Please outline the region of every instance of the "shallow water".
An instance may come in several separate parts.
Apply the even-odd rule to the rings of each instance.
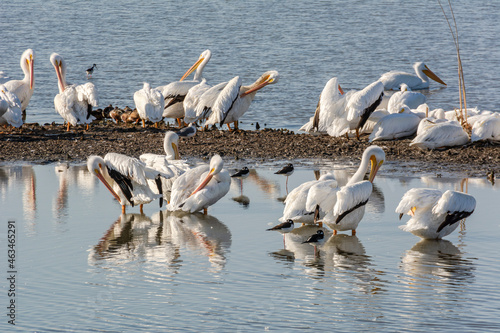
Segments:
[[[313,115],[320,92],[331,77],[336,76],[344,89],[361,89],[389,70],[413,71],[412,64],[422,60],[449,85],[446,89],[433,82],[427,96],[430,108],[452,109],[459,106],[456,52],[448,26],[437,2],[363,1],[328,1],[318,2],[290,1],[183,1],[181,5],[162,1],[142,2],[122,0],[106,2],[30,0],[21,2],[11,1],[3,3],[0,12],[0,29],[2,36],[0,47],[0,69],[12,77],[20,77],[19,59],[24,49],[33,48],[36,54],[35,75],[35,91],[28,109],[27,122],[62,123],[62,118],[54,112],[53,100],[58,91],[55,72],[49,61],[50,53],[59,52],[68,63],[68,81],[74,83],[86,82],[85,69],[96,63],[98,67],[92,79],[99,91],[101,108],[111,104],[121,107],[133,106],[133,93],[141,88],[144,81],[156,87],[179,79],[205,49],[212,49],[212,58],[205,69],[204,75],[210,84],[216,84],[238,75],[248,85],[265,71],[272,69],[278,70],[281,77],[279,82],[259,92],[247,114],[241,119],[244,127],[251,128],[256,121],[262,126],[297,129]],[[498,111],[500,106],[497,96],[500,86],[495,69],[500,55],[498,15],[499,5],[494,2],[453,1],[460,36],[460,46],[467,87],[468,107]]]
[[[394,210],[404,192],[413,187],[429,187],[443,189],[459,189],[460,178],[410,177],[383,172],[375,181],[376,186],[356,236],[342,234],[328,239],[315,257],[313,247],[299,242],[316,230],[312,227],[302,227],[286,238],[286,248],[280,234],[264,230],[277,223],[283,209],[280,199],[286,195],[285,177],[274,174],[276,166],[254,164],[248,166],[255,171],[241,184],[233,180],[230,192],[209,210],[208,217],[197,214],[178,216],[159,209],[157,201],[145,206],[145,215],[140,215],[137,207],[128,209],[125,215],[105,187],[81,165],[48,165],[0,166],[0,215],[3,220],[0,238],[4,248],[7,234],[6,221],[15,221],[17,236],[17,308],[16,327],[21,331],[85,332],[152,331],[228,332],[329,330],[342,331],[499,331],[500,305],[498,251],[499,221],[494,209],[497,203],[499,187],[481,179],[468,179],[468,192],[477,199],[476,211],[453,233],[441,241],[424,241],[396,227],[402,224]],[[312,168],[297,168],[287,184],[289,190],[315,177]],[[336,176],[339,180],[348,176],[353,168],[335,164]],[[13,331],[3,314],[0,331]],[[1,301],[5,310],[7,300],[4,280]],[[6,271],[6,251],[2,251],[4,258],[2,267]],[[232,164],[229,169],[243,166]]]

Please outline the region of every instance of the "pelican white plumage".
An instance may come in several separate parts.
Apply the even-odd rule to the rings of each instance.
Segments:
[[[425,188],[414,188],[405,193],[396,209],[396,213],[400,213],[400,219],[406,213],[412,216],[408,222],[400,227],[403,230],[425,239],[440,239],[452,233],[457,227],[459,221],[471,215],[475,209],[476,201],[473,196],[460,192],[448,190],[442,194],[441,190]]]
[[[164,98],[161,92],[157,89],[151,88],[149,83],[145,82],[142,89],[135,92],[133,98],[138,112],[143,124],[143,129],[145,126],[145,121],[149,120],[154,123],[156,128],[158,127],[158,122],[162,120],[162,116],[164,108]]]
[[[422,62],[417,62],[413,65],[416,75],[404,72],[398,71],[392,71],[383,73],[379,80],[384,84],[384,90],[396,90],[400,89],[400,84],[405,83],[411,90],[425,89],[429,89],[429,78],[441,84],[446,86],[447,85]]]
[[[199,85],[194,87],[187,93],[193,96],[186,100],[184,105],[185,109],[185,122],[195,122],[202,119],[208,119],[212,113],[212,109],[219,96],[221,92],[226,86],[229,82],[223,82],[211,87],[207,83],[206,87],[202,86],[203,82]],[[195,96],[196,93],[199,96]]]
[[[24,51],[20,59],[20,66],[24,74],[24,78],[21,80],[10,80],[7,78],[1,78],[0,81],[10,92],[15,94],[19,99],[21,103],[21,107],[23,112],[25,111],[28,105],[33,93],[34,89],[34,65],[35,55],[33,49],[28,49]]]
[[[298,130],[300,131],[325,133],[330,126],[333,120],[343,115],[345,108],[345,104],[346,98],[342,99],[344,92],[340,86],[336,77],[329,80],[322,91],[313,117],[312,118]]]
[[[382,100],[384,87],[381,81],[375,81],[360,91],[354,92],[347,102],[346,107],[347,115],[346,119],[350,126],[350,129],[356,131],[356,136],[359,140],[359,131],[364,125],[370,116],[376,109]]]
[[[340,188],[332,188],[328,191],[316,191],[321,195],[308,201],[309,207],[318,205],[326,214],[322,220],[329,227],[334,230],[334,235],[339,231],[351,230],[353,235],[356,233],[356,229],[364,215],[366,205],[373,189],[372,183],[379,169],[385,160],[385,154],[382,148],[375,146],[369,146],[364,152],[359,166],[356,172],[346,185]],[[370,173],[367,181],[363,180],[365,173],[370,166]]]
[[[421,119],[418,114],[413,113],[407,106],[401,108],[400,113],[390,113],[379,120],[375,125],[369,137],[369,142],[380,140],[390,140],[402,138],[415,134]]]
[[[139,159],[149,167],[157,171],[163,175],[161,178],[163,198],[168,202],[170,201],[171,192],[173,183],[177,178],[190,168],[188,164],[181,160],[178,148],[178,135],[174,132],[168,130],[165,134],[163,144],[165,155],[161,155],[149,153],[143,154],[139,156]],[[155,188],[152,183],[152,181],[149,181],[151,187],[156,193]]]
[[[10,125],[15,127],[19,127],[23,125],[22,114],[22,108],[21,103],[18,97],[13,93],[8,90],[4,85],[0,85],[0,125]]]
[[[55,69],[58,80],[59,94],[56,95],[54,99],[55,110],[62,116],[65,122],[67,122],[67,130],[69,131],[70,125],[75,126],[78,124],[87,124],[91,123],[95,119],[90,113],[94,105],[95,108],[98,104],[98,95],[97,90],[94,84],[89,82],[82,85],[72,85],[66,81],[66,72],[67,68],[66,63],[62,56],[54,52],[50,57],[50,61]]]
[[[218,96],[213,106],[211,114],[205,124],[209,125],[217,124],[221,126],[226,123],[230,131],[231,130],[230,123],[234,123],[234,128],[238,130],[238,119],[247,111],[257,92],[259,90],[267,85],[276,83],[279,79],[279,73],[273,70],[263,73],[253,84],[246,86],[242,86],[240,78],[237,76],[230,80]]]
[[[500,141],[500,113],[493,113],[484,117],[483,117],[475,122],[472,127],[471,142],[483,140],[492,141]]]
[[[396,92],[392,94],[388,102],[387,110],[391,113],[399,113],[400,111],[401,105],[405,105],[412,109],[416,109],[422,104],[426,103],[426,96],[419,92],[415,92],[410,89],[407,84],[403,83],[400,88],[400,91]]]
[[[183,118],[185,114],[183,102],[190,89],[199,84],[202,78],[203,70],[205,66],[211,58],[211,50],[205,50],[198,59],[186,72],[179,81],[172,82],[169,84],[156,88],[161,91],[164,97],[165,101],[163,117],[168,118],[176,118],[180,127],[181,125],[181,118]],[[189,81],[184,81],[191,73],[196,70],[193,80]]]
[[[207,214],[207,208],[214,204],[228,193],[231,181],[228,171],[223,168],[223,160],[219,155],[215,155],[211,158],[210,165],[202,165],[187,171],[173,182],[171,200],[167,208],[172,211],[183,210],[191,213],[202,210]]]
[[[311,204],[307,205],[309,196],[315,197],[315,194],[311,194],[311,190],[315,185],[317,189],[319,188],[337,188],[338,185],[332,173],[323,174],[318,180],[307,181],[292,190],[286,197],[285,202],[284,200],[285,206],[283,211],[283,215],[279,220],[282,222],[289,220],[306,224],[315,224],[319,216],[316,212],[316,209],[319,204]]]
[[[160,197],[160,207],[162,203],[161,198],[161,192],[160,173],[148,167],[138,159],[124,155],[115,153],[107,153],[104,158],[94,155],[89,157],[87,161],[87,167],[90,173],[96,175],[118,201],[122,207],[122,213],[125,213],[125,206],[128,205],[132,206],[139,205],[142,214],[143,205],[148,203]],[[156,181],[157,187],[160,194],[155,194],[148,185],[147,180],[152,179]]]
[[[469,137],[467,133],[457,121],[442,120],[434,121],[427,119],[423,119],[425,125],[423,126],[419,125],[417,132],[417,136],[411,141],[410,146],[415,146],[422,149],[426,148],[429,149],[437,149],[449,147],[465,145],[469,141]]]

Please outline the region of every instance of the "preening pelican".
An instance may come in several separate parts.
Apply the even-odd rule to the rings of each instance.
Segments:
[[[334,230],[334,234],[340,231],[352,230],[353,236],[356,232],[356,228],[364,215],[366,205],[373,189],[372,183],[379,169],[385,160],[385,154],[382,148],[375,146],[370,146],[364,151],[360,165],[356,172],[343,188],[333,188],[329,191],[318,191],[321,196],[308,200],[308,205],[314,206],[318,205],[326,214],[322,220],[329,227]],[[367,181],[362,181],[369,166],[370,168],[370,173]]]
[[[7,89],[4,85],[0,85],[0,125],[10,125],[16,127],[21,127],[23,123],[22,116],[22,110],[21,103],[18,97]]]
[[[400,113],[390,113],[379,120],[375,125],[369,137],[369,142],[380,140],[390,140],[402,138],[415,134],[421,119],[418,115],[414,113],[406,106],[401,108]]]
[[[414,188],[405,193],[396,209],[396,213],[400,213],[400,219],[406,213],[412,216],[408,222],[400,227],[403,230],[425,239],[440,239],[452,233],[457,227],[459,221],[471,215],[475,209],[476,201],[473,196],[460,192],[448,190],[443,194],[440,190],[424,188]]]
[[[405,83],[411,90],[425,89],[429,89],[429,78],[443,85],[447,85],[422,62],[417,62],[413,65],[416,75],[410,74],[405,72],[397,71],[392,71],[382,74],[379,80],[383,82],[385,90],[396,90],[400,89],[400,84]]]
[[[359,91],[354,93],[349,99],[346,106],[347,116],[346,120],[349,122],[351,131],[353,128],[356,132],[356,136],[359,140],[359,131],[364,125],[370,116],[376,109],[381,102],[383,97],[383,92],[384,88],[382,83],[380,81],[376,81]]]
[[[387,108],[388,112],[393,113],[400,113],[401,106],[405,105],[412,109],[416,109],[422,104],[426,103],[426,96],[419,92],[415,92],[410,89],[404,82],[401,86],[400,91],[394,93],[389,99]]]
[[[66,80],[66,64],[64,59],[58,53],[53,53],[50,57],[50,61],[55,69],[58,80],[59,94],[56,95],[54,99],[55,110],[62,116],[65,122],[67,122],[67,130],[69,131],[70,125],[75,126],[79,123],[88,125],[90,123],[95,119],[90,113],[94,105],[95,108],[98,104],[98,94],[94,84],[89,82],[82,85],[71,85]]]
[[[410,144],[410,146],[415,146],[424,149],[424,148],[431,149],[438,149],[447,147],[460,146],[465,145],[469,140],[469,136],[457,121],[439,120],[435,121],[424,119],[420,122],[425,122],[425,126],[418,126],[417,135]]]
[[[318,180],[314,180],[305,182],[294,189],[288,194],[284,202],[285,206],[283,211],[283,215],[279,220],[282,222],[289,220],[306,224],[316,223],[318,218],[319,212],[316,212],[317,206],[316,204],[307,205],[307,200],[309,195],[314,196],[311,192],[311,188],[318,188],[322,187],[337,188],[338,184],[331,173],[324,174]]]
[[[279,79],[279,73],[276,71],[268,71],[263,74],[252,84],[248,86],[241,86],[241,82],[238,76],[229,81],[217,98],[212,109],[212,113],[205,124],[209,125],[217,124],[221,126],[226,123],[230,131],[231,130],[230,123],[234,123],[234,128],[238,130],[238,120],[248,109],[258,90],[261,89],[267,85],[276,83]]]
[[[20,65],[22,70],[24,74],[24,78],[21,80],[8,80],[2,79],[0,83],[3,83],[6,88],[12,93],[14,93],[19,99],[21,103],[21,107],[23,112],[25,111],[28,105],[34,90],[34,63],[35,55],[33,49],[27,49],[22,55],[20,61]]]
[[[315,112],[314,116],[310,119],[308,123],[304,124],[299,130],[300,131],[325,133],[334,119],[341,116],[344,112],[346,99],[342,99],[344,92],[338,83],[338,79],[335,77],[328,81],[320,95],[320,97]]]
[[[163,175],[161,178],[163,198],[169,203],[172,189],[173,182],[186,171],[189,170],[189,165],[186,164],[182,159],[181,161],[178,146],[178,135],[174,132],[168,130],[165,134],[163,144],[165,155],[161,155],[148,153],[140,155],[139,159],[149,167],[157,171]],[[149,181],[151,188],[155,189],[152,183],[152,181]]]
[[[168,118],[176,118],[178,122],[179,126],[181,126],[181,121],[180,119],[184,117],[185,113],[183,105],[183,102],[190,89],[199,84],[202,77],[203,70],[205,66],[211,58],[211,50],[205,50],[200,56],[199,58],[178,81],[173,82],[167,85],[158,87],[164,96],[165,102],[163,114],[163,117]],[[196,70],[194,77],[192,81],[184,81],[191,73]]]
[[[208,119],[212,113],[212,109],[220,94],[229,82],[223,82],[211,87],[202,81],[200,84],[190,89],[184,101],[185,115],[184,122],[195,122],[204,119]]]
[[[210,165],[203,165],[189,170],[175,180],[172,189],[171,201],[167,208],[172,211],[181,210],[193,213],[197,211],[203,210],[206,215],[207,208],[215,203],[229,192],[230,186],[230,177],[228,171],[223,168],[223,160],[219,155],[215,155],[211,158]]]
[[[143,205],[161,197],[161,191],[160,174],[156,171],[148,167],[138,159],[124,155],[115,153],[109,153],[105,155],[104,159],[99,156],[90,156],[87,161],[87,167],[90,173],[96,175],[118,201],[122,207],[122,213],[125,213],[125,206],[128,205],[132,206],[139,205],[142,214]],[[155,194],[148,185],[147,180],[149,179],[155,180],[159,194]],[[160,198],[160,207],[162,202]]]
[[[472,142],[483,140],[494,141],[500,141],[500,114],[494,113],[481,118],[472,125],[471,143]]]
[[[161,92],[157,89],[151,88],[149,83],[145,83],[142,89],[135,92],[133,98],[139,115],[142,120],[143,127],[144,129],[146,120],[149,120],[154,123],[156,128],[158,127],[158,122],[162,120],[162,116],[164,108],[164,98]]]

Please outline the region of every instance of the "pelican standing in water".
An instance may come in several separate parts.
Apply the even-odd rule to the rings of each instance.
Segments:
[[[148,203],[160,197],[160,208],[162,204],[161,193],[160,173],[148,167],[138,159],[124,155],[115,153],[107,153],[104,158],[94,155],[89,157],[87,161],[87,167],[90,173],[94,174],[106,187],[118,201],[122,207],[122,213],[125,213],[127,204],[131,206],[140,205],[140,212],[143,213],[143,205]],[[149,179],[155,180],[159,194],[155,194],[148,185],[147,180]]]
[[[166,85],[156,88],[161,91],[164,97],[165,101],[163,115],[166,118],[176,118],[180,128],[181,126],[181,118],[183,118],[185,114],[183,102],[190,89],[199,84],[202,79],[203,70],[205,66],[211,58],[211,50],[205,50],[199,57],[198,59],[179,80]],[[184,81],[191,73],[196,70],[194,77],[192,81]]]
[[[219,94],[212,109],[212,113],[205,124],[208,125],[218,124],[220,126],[227,124],[229,130],[231,130],[230,123],[234,123],[234,129],[238,131],[238,119],[247,111],[257,92],[259,90],[267,85],[276,83],[279,79],[279,73],[276,71],[267,71],[260,76],[253,84],[246,86],[242,86],[240,78],[237,76],[230,80],[224,88]]]
[[[396,213],[400,213],[400,220],[405,213],[411,216],[410,220],[405,225],[399,226],[402,230],[410,232],[419,237],[426,239],[440,239],[452,233],[457,227],[459,221],[471,215],[475,209],[476,201],[473,196],[460,192],[448,190],[444,193],[437,189],[419,188],[414,188],[405,193],[396,209]]]
[[[417,62],[413,65],[416,75],[404,72],[398,71],[392,71],[382,74],[379,80],[383,82],[385,90],[399,90],[402,83],[407,85],[411,90],[425,89],[429,89],[429,78],[441,84],[446,86],[447,85],[422,62]]]
[[[372,183],[379,169],[385,160],[385,154],[382,148],[375,146],[369,146],[364,152],[358,169],[345,186],[338,188],[334,188],[330,185],[326,184],[326,189],[320,190],[317,189],[308,191],[312,197],[307,199],[307,208],[310,209],[317,206],[326,214],[322,220],[329,227],[334,230],[334,236],[339,231],[352,230],[352,235],[356,235],[356,229],[364,215],[365,210],[365,206],[371,194],[373,187]],[[370,173],[367,181],[362,180],[368,168],[370,168]],[[319,183],[318,186],[323,186]]]
[[[204,214],[207,214],[207,208],[215,203],[229,192],[230,186],[230,177],[228,171],[223,168],[223,159],[218,155],[214,155],[210,161],[210,165],[203,165],[189,170],[175,180],[172,189],[171,201],[167,208],[172,211],[181,210],[192,213],[199,211],[203,209]]]
[[[27,49],[22,55],[20,61],[20,65],[22,70],[24,74],[24,78],[21,80],[9,80],[7,81],[3,79],[1,80],[4,85],[10,92],[15,94],[19,99],[21,103],[22,112],[24,114],[33,93],[34,87],[34,63],[35,55],[33,49]]]
[[[164,108],[164,98],[161,92],[157,89],[151,88],[149,83],[145,82],[142,89],[135,92],[133,98],[139,115],[142,121],[142,126],[144,129],[146,120],[148,120],[154,123],[156,128],[158,128],[158,122],[162,120],[162,116]]]
[[[54,52],[50,57],[50,61],[55,69],[58,80],[59,94],[56,95],[54,99],[55,110],[61,115],[67,124],[67,131],[69,131],[70,125],[75,126],[79,123],[82,124],[87,124],[87,130],[89,125],[95,118],[90,113],[94,105],[95,108],[98,104],[98,94],[94,84],[89,82],[82,85],[71,85],[66,80],[66,63],[62,56]]]
[[[170,199],[173,182],[186,171],[189,170],[189,166],[184,161],[180,159],[178,144],[179,136],[174,132],[168,131],[165,133],[163,145],[165,155],[161,155],[149,153],[143,154],[139,156],[139,159],[149,167],[157,171],[163,175],[161,179],[163,198],[169,203]],[[154,189],[153,183],[151,185],[152,180],[149,180],[150,186]]]

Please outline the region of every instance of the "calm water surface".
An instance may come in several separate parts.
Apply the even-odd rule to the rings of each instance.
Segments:
[[[124,0],[106,1],[54,1],[28,0],[23,2],[5,1],[0,8],[0,29],[2,36],[0,47],[0,68],[12,77],[20,77],[19,59],[24,49],[31,48],[36,51],[35,76],[35,91],[28,109],[27,122],[62,122],[62,118],[54,111],[53,100],[58,91],[55,72],[49,61],[51,52],[59,52],[68,62],[68,82],[81,83],[86,82],[85,69],[95,63],[99,66],[92,79],[100,94],[100,105],[133,106],[133,93],[141,88],[144,80],[154,87],[178,80],[205,49],[212,49],[212,57],[203,74],[211,85],[239,75],[245,84],[251,83],[265,71],[272,69],[278,70],[281,78],[278,84],[267,87],[258,94],[247,114],[242,119],[244,128],[257,120],[261,126],[297,129],[313,115],[320,92],[331,77],[336,76],[344,89],[361,89],[389,70],[413,71],[412,64],[422,60],[449,85],[446,89],[433,82],[427,96],[430,108],[452,109],[458,105],[456,52],[449,29],[437,1],[424,2],[418,1],[260,1],[186,0],[181,3],[160,1],[141,2]],[[500,89],[496,68],[500,53],[498,16],[500,6],[497,2],[453,1],[460,37],[462,60],[466,78],[469,106],[496,111],[500,109],[497,93]]]
[[[101,183],[87,172],[86,166],[49,164],[0,167],[0,202],[3,230],[0,230],[1,241],[5,247],[7,219],[15,221],[17,233],[17,327],[19,331],[86,332],[151,331],[231,332],[332,330],[339,331],[498,331],[500,310],[498,243],[500,222],[495,212],[499,187],[480,179],[469,179],[468,190],[477,200],[476,211],[453,233],[442,241],[424,241],[397,228],[401,223],[394,211],[403,193],[413,187],[430,187],[444,189],[459,189],[460,178],[408,177],[390,175],[387,171],[375,180],[376,187],[356,237],[343,234],[329,238],[315,257],[313,247],[299,242],[316,231],[314,227],[301,227],[287,238],[285,248],[280,234],[264,230],[277,223],[283,209],[282,197],[286,194],[285,178],[274,174],[277,168],[266,165],[249,165],[255,172],[241,184],[234,180],[227,196],[210,208],[207,216],[196,214],[180,216],[159,209],[157,201],[146,206],[142,216],[137,207],[128,209],[127,214],[120,215],[120,207]],[[289,190],[315,177],[312,168],[299,168],[289,179]],[[351,168],[336,164],[337,176],[340,180],[351,172]],[[0,331],[12,331],[4,316],[0,324]],[[5,283],[2,283],[2,306],[5,310]]]

